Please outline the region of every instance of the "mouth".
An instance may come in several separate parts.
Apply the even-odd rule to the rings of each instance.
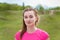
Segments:
[[[28,23],[29,24],[31,24],[30,20]]]

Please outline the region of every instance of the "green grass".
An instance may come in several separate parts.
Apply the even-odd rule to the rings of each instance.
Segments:
[[[51,40],[60,40],[59,36],[60,36],[60,32],[59,31],[60,31],[60,15],[57,15],[58,13],[53,15],[44,15],[44,17],[41,17],[41,20],[39,26],[41,28],[45,30],[50,34],[50,38],[51,38]],[[59,12],[60,13],[60,12]]]
[[[21,25],[22,25],[22,14],[21,13],[23,12],[19,11],[0,11],[0,40],[14,40],[14,36],[15,32],[19,30]]]
[[[22,22],[22,11],[21,10],[19,11],[0,11],[0,40],[14,40],[14,35],[20,28],[21,30]],[[57,15],[56,13],[53,15],[47,15],[49,14],[41,16],[39,25],[37,26],[42,29],[43,29],[49,33],[51,40],[60,40],[60,12],[57,12]]]

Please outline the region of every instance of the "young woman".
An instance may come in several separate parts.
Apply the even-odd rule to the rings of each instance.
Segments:
[[[15,40],[49,40],[49,34],[43,30],[36,27],[36,23],[37,24],[39,19],[38,16],[37,10],[36,10],[32,8],[28,8],[24,10],[23,15],[23,26],[22,30],[17,32],[15,35]]]

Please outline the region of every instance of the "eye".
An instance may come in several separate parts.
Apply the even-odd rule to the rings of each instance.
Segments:
[[[24,18],[29,18],[26,16],[24,16]]]
[[[28,17],[33,18],[33,16],[31,15]]]

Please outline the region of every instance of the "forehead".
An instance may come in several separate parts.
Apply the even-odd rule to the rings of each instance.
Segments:
[[[34,15],[35,12],[33,11],[27,11],[24,13],[24,17],[26,15]]]

